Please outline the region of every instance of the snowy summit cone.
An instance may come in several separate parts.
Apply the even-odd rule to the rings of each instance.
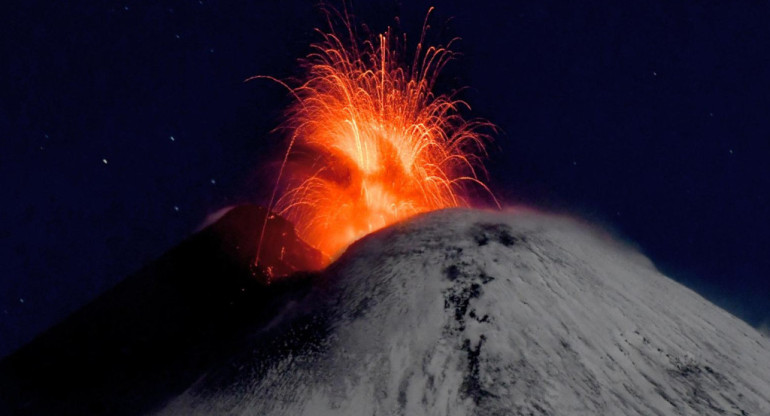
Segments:
[[[427,214],[378,232],[356,243],[328,270],[309,296],[287,307],[280,319],[259,332],[252,346],[167,404],[160,414],[361,415],[603,415],[608,414],[643,415],[770,414],[770,341],[746,324],[681,285],[660,274],[645,257],[597,231],[571,220],[527,212],[496,213],[464,210],[449,210]]]

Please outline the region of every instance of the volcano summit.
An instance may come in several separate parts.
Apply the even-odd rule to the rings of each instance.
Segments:
[[[364,415],[392,414],[415,415],[595,415],[604,414],[649,415],[770,415],[770,342],[751,327],[658,272],[647,258],[593,228],[568,219],[524,211],[490,212],[455,209],[422,215],[368,236],[354,244],[315,281],[314,288],[298,301],[288,303],[271,323],[254,331],[252,340],[224,365],[210,371],[180,396],[169,401],[157,414]]]

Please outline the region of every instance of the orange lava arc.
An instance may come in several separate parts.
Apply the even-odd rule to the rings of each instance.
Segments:
[[[334,14],[329,14],[329,31],[319,31],[322,40],[311,45],[312,51],[302,62],[305,75],[303,82],[292,90],[297,100],[288,109],[285,127],[291,139],[284,163],[285,179],[275,206],[276,211],[294,222],[300,237],[331,259],[363,235],[419,213],[450,207],[467,206],[471,203],[469,188],[479,188],[497,203],[480,176],[488,131],[495,127],[483,120],[466,120],[461,113],[470,109],[465,102],[456,98],[457,90],[442,95],[434,92],[437,76],[454,55],[449,46],[425,46],[429,10],[418,45],[411,58],[406,60],[406,35],[396,35],[390,27],[383,33],[359,40],[348,13],[335,15],[344,29],[341,34],[335,30]]]

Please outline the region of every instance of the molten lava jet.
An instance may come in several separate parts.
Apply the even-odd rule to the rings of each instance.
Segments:
[[[318,30],[321,40],[311,45],[312,52],[301,61],[305,75],[298,87],[289,87],[297,100],[288,108],[284,128],[290,140],[276,187],[280,196],[275,201],[275,210],[295,223],[300,236],[330,259],[363,235],[419,213],[470,204],[469,187],[479,188],[497,202],[480,178],[488,130],[495,128],[489,123],[479,119],[466,120],[461,113],[470,109],[465,102],[457,98],[457,89],[445,94],[434,92],[437,76],[452,58],[451,41],[445,46],[426,46],[425,41],[429,10],[416,48],[407,60],[406,34],[396,34],[390,27],[383,33],[360,39],[348,12],[327,12],[329,31]]]

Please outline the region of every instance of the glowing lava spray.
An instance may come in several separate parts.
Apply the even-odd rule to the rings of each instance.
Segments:
[[[471,203],[469,187],[479,187],[497,205],[495,198],[480,178],[483,168],[481,162],[492,125],[480,119],[466,120],[460,113],[470,109],[465,102],[456,98],[457,89],[444,95],[433,92],[437,77],[454,55],[450,48],[455,38],[445,46],[425,46],[430,10],[426,16],[420,39],[411,58],[407,59],[406,35],[396,35],[390,27],[383,33],[359,39],[349,14],[346,10],[342,12],[327,11],[328,31],[317,30],[322,40],[311,45],[312,52],[302,60],[304,77],[295,88],[271,77],[253,77],[273,79],[290,89],[297,100],[288,108],[284,128],[289,133],[290,141],[278,178],[271,207],[294,223],[301,238],[331,259],[361,236],[416,214],[449,207],[467,206]]]

